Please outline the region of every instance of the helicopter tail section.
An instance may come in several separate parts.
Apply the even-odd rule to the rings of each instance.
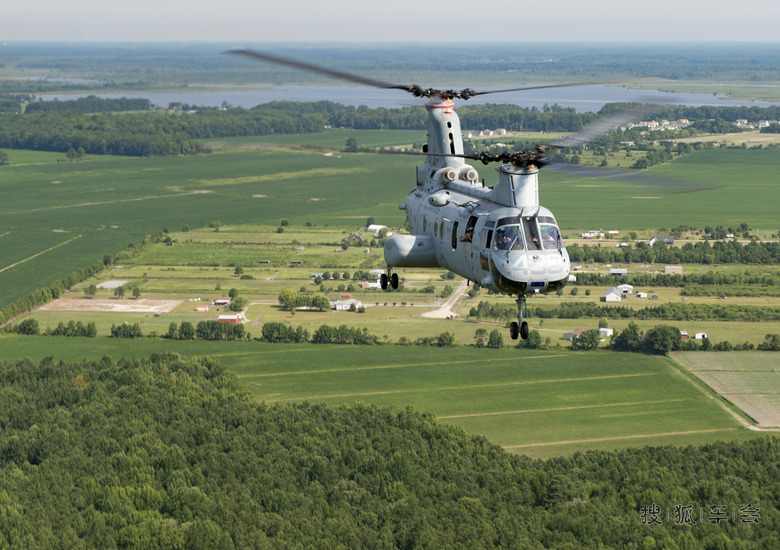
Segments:
[[[387,239],[384,244],[384,254],[385,260],[388,266],[397,267],[439,267],[435,253],[435,243],[432,237],[423,235],[397,235]]]

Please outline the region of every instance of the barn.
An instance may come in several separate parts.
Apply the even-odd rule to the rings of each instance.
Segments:
[[[225,315],[219,315],[218,320],[220,322],[226,323],[230,323],[236,325],[240,324],[246,321],[243,315],[239,313],[235,314]]]

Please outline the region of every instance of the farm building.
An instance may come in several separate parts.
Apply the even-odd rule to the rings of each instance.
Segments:
[[[615,331],[611,328],[599,328],[599,332],[602,339],[608,337],[612,337]]]
[[[637,298],[647,298],[648,296],[648,294],[644,292],[637,292],[636,295]]]
[[[669,246],[674,245],[675,240],[673,236],[669,235],[659,236],[651,238],[648,245],[653,246],[657,242],[661,242],[664,244]]]
[[[388,230],[387,226],[374,224],[367,226],[367,231],[371,232],[375,238],[381,237],[380,233],[383,229],[387,230],[386,232],[386,236],[391,236],[394,234],[389,230]]]
[[[680,330],[681,339],[686,340],[690,337],[689,336],[687,331]]]
[[[665,266],[664,271],[665,274],[683,274],[684,272],[683,267],[680,265],[667,265],[669,266]]]
[[[633,286],[628,284],[622,284],[617,287],[618,291],[619,289],[623,295],[629,295],[633,294]]]
[[[694,335],[694,339],[699,340],[700,340],[708,338],[708,336],[705,332],[697,331]]]
[[[209,311],[209,305],[207,304],[200,304],[196,305],[196,311],[201,312],[205,312]]]
[[[356,299],[349,299],[347,300],[340,300],[331,302],[331,308],[337,311],[349,311],[352,305],[358,308],[362,306],[362,302]]]
[[[213,305],[218,306],[226,306],[230,304],[231,300],[230,298],[217,298],[213,303]]]
[[[627,274],[627,268],[611,268],[610,271],[610,275],[626,276]]]
[[[227,315],[221,315],[217,318],[219,322],[235,324],[236,325],[246,322],[246,318],[240,313],[235,314]]]
[[[597,239],[595,238],[603,239],[604,237],[604,233],[599,231],[587,231],[581,233],[582,238],[587,239]]]
[[[618,289],[613,287],[609,289],[606,293],[605,298],[604,296],[603,301],[608,302],[622,302],[623,293]]]
[[[563,339],[569,341],[573,341],[575,337],[579,336],[581,334],[586,330],[584,329],[574,329],[574,330],[567,332],[566,331],[563,335]]]

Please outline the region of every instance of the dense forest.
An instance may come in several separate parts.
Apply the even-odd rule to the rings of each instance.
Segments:
[[[481,437],[471,436],[424,413],[362,405],[333,408],[307,403],[270,406],[254,403],[232,374],[211,359],[191,360],[172,354],[156,354],[148,358],[65,363],[48,358],[36,364],[26,359],[0,364],[0,548],[298,548],[302,547],[405,548],[773,548],[779,546],[780,439],[768,436],[745,443],[720,443],[699,447],[669,447],[587,453],[541,461],[511,455]]]
[[[25,113],[8,113],[0,118],[0,148],[43,150],[61,152],[83,149],[87,154],[111,154],[131,156],[155,156],[203,153],[207,151],[202,140],[231,137],[319,132],[328,127],[363,129],[425,129],[427,122],[425,108],[421,106],[392,109],[345,106],[327,101],[309,103],[273,102],[252,108],[206,109],[193,112],[149,112],[147,100],[102,100],[93,96],[79,100],[31,103]],[[574,132],[623,105],[613,104],[606,105],[601,113],[578,113],[572,108],[553,106],[542,109],[490,104],[461,107],[459,111],[463,128],[504,128],[511,131],[547,131]],[[684,130],[688,136],[703,132],[733,131],[738,129],[723,119],[775,120],[780,118],[780,107],[705,107],[663,107],[658,116],[669,118],[685,117],[694,122],[692,129]],[[639,130],[601,138],[601,146],[613,146],[622,141],[639,139]],[[142,112],[125,112],[120,115],[105,111],[125,111],[129,109]],[[716,126],[709,122],[712,117],[724,123]],[[697,129],[696,125],[706,123],[705,127]]]

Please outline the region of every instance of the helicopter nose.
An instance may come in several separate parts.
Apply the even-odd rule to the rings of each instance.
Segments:
[[[514,251],[507,254],[494,254],[494,264],[504,279],[526,284],[526,288],[542,291],[546,289],[549,282],[561,280],[568,275],[568,264],[564,255],[555,250],[550,251]]]

